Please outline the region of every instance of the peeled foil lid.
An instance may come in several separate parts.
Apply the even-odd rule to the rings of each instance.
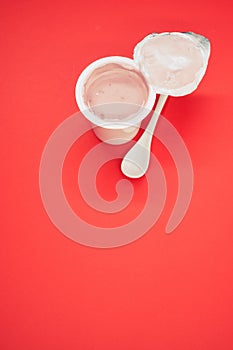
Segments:
[[[190,32],[180,33],[182,32],[166,32],[162,33],[154,33],[147,36],[140,42],[136,46],[134,50],[134,60],[156,93],[165,95],[176,96],[183,96],[189,94],[195,90],[201,81],[206,71],[210,54],[210,43],[208,39],[201,35]]]

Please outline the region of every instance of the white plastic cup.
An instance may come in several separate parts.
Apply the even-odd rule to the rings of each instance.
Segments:
[[[153,107],[156,96],[154,91],[150,85],[147,82],[143,74],[138,67],[134,60],[126,57],[116,56],[112,56],[108,57],[102,58],[95,61],[85,68],[79,77],[76,84],[75,93],[76,101],[82,114],[93,124],[93,130],[98,138],[103,141],[110,144],[122,144],[127,142],[134,138],[138,131],[142,120],[149,114]],[[129,114],[129,117],[118,120],[112,119],[105,120],[100,118],[93,110],[93,106],[89,106],[85,101],[85,94],[84,89],[92,73],[98,68],[103,67],[109,64],[116,64],[121,66],[125,69],[133,70],[139,73],[147,87],[147,98],[143,105],[141,106],[134,105],[126,100],[122,103],[113,103],[109,100],[109,104],[101,105],[95,107],[108,108],[110,112],[116,113],[121,111],[121,108],[127,108],[131,109],[137,107],[136,113]]]

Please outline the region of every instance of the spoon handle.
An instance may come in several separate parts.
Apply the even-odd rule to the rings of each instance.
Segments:
[[[154,112],[149,123],[148,124],[142,135],[139,139],[123,158],[121,165],[121,169],[124,175],[130,178],[138,178],[144,175],[148,169],[150,158],[150,152],[153,133],[157,122],[163,107],[167,99],[168,95],[160,95],[159,99]]]
[[[163,108],[165,104],[168,97],[168,95],[160,95],[159,99],[156,106],[155,110],[150,120],[145,131],[147,131],[149,133],[153,134],[154,130],[160,115]]]
[[[149,149],[150,149],[152,140],[153,134],[161,112],[168,97],[168,95],[160,95],[159,99],[156,106],[155,110],[144,132],[137,142],[137,144],[141,144],[140,145]]]

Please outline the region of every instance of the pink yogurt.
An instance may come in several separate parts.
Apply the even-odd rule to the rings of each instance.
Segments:
[[[114,56],[97,60],[90,65],[83,71],[78,80],[76,86],[76,99],[82,113],[92,122],[94,131],[100,140],[113,144],[120,144],[130,141],[137,133],[139,129],[141,121],[148,115],[152,108],[155,100],[155,94],[147,82],[143,74],[137,67],[133,60],[125,57]]]

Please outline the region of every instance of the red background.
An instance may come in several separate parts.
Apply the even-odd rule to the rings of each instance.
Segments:
[[[232,79],[232,4],[231,0],[213,1],[204,0],[188,1],[111,1],[31,1],[1,1],[0,21],[1,65],[0,85],[1,107],[1,229],[0,262],[1,278],[0,301],[0,346],[1,350],[24,349],[45,350],[76,349],[166,350],[197,349],[209,350],[233,349],[232,317],[233,273],[232,234],[232,137],[233,123],[231,102],[233,98]],[[170,98],[163,113],[175,126],[182,136],[189,150],[193,163],[195,179],[193,198],[187,214],[181,224],[172,235],[164,235],[164,229],[176,197],[177,181],[174,164],[161,144],[155,140],[153,149],[165,169],[168,185],[168,194],[165,208],[158,222],[147,234],[132,244],[115,249],[98,249],[82,246],[66,238],[52,225],[41,203],[38,184],[38,172],[41,153],[50,135],[59,124],[77,110],[74,95],[74,89],[77,77],[88,64],[98,58],[110,55],[131,56],[134,45],[149,33],[174,30],[198,32],[210,38],[212,46],[211,58],[206,76],[196,92],[183,98]],[[65,182],[68,199],[75,201],[77,192],[71,192],[75,159],[73,148],[67,160]],[[103,195],[115,196],[113,179],[108,183],[109,172],[117,166],[108,164],[101,174],[108,190],[102,188]],[[80,149],[83,153],[98,141],[90,134],[90,144],[82,143],[76,150],[77,158]],[[135,184],[139,191],[133,204],[138,207],[145,196],[139,185]],[[81,212],[85,217],[85,209],[82,205]]]

